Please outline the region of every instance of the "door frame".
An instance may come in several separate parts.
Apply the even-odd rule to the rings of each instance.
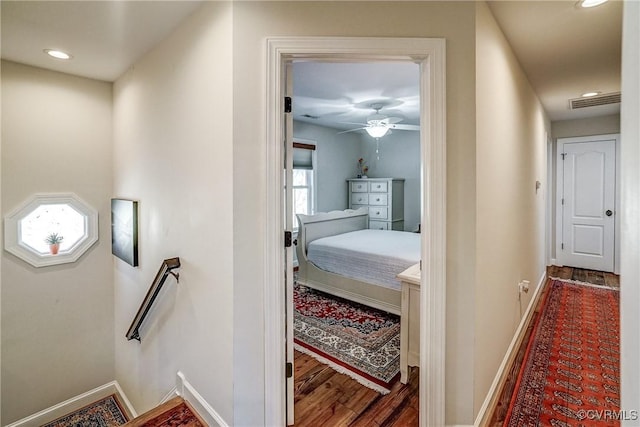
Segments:
[[[555,265],[564,266],[565,259],[562,255],[562,250],[560,246],[562,242],[561,238],[563,231],[563,210],[562,201],[564,181],[563,164],[561,156],[564,151],[564,145],[571,143],[582,143],[606,140],[614,140],[615,148],[615,175],[614,203],[615,207],[614,220],[614,274],[620,274],[620,171],[620,134],[603,134],[578,137],[574,137],[558,138],[556,145],[556,166],[555,209],[556,225],[555,236]]]
[[[285,307],[284,284],[283,217],[283,125],[284,63],[291,60],[360,61],[411,61],[420,64],[421,142],[422,187],[421,238],[423,272],[421,284],[421,306],[420,324],[424,326],[420,332],[420,426],[441,426],[445,424],[445,373],[446,253],[446,134],[445,55],[445,40],[430,38],[309,37],[274,37],[266,39],[265,54],[265,120],[264,127],[266,134],[266,207],[265,228],[267,232],[265,246],[264,331],[265,373],[265,425],[280,426],[286,425],[285,366]]]

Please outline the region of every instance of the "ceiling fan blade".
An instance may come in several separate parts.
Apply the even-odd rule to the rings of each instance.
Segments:
[[[365,129],[365,127],[359,127],[361,128],[357,128],[344,131],[336,133],[338,134],[342,134],[350,132],[359,131],[357,130]]]
[[[385,121],[390,124],[394,124],[402,121],[404,119],[400,117],[388,117]]]
[[[404,130],[414,131],[418,131],[420,130],[420,126],[419,125],[401,124],[390,124],[387,126],[391,129]]]
[[[369,124],[365,123],[349,122],[339,122],[342,124],[348,124],[362,126],[366,126]]]

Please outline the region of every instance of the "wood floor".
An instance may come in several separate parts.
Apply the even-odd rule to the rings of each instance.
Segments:
[[[328,366],[303,353],[296,351],[294,359],[295,401],[295,427],[309,426],[316,427],[349,426],[372,427],[382,426],[387,427],[403,427],[418,426],[419,395],[419,377],[418,368],[412,368],[407,385],[403,385],[398,381],[394,384],[390,393],[384,396],[360,384],[346,375],[338,373]]]
[[[519,371],[522,365],[528,341],[533,329],[534,322],[531,322],[526,332],[515,361],[509,372],[507,380],[500,395],[500,398],[491,419],[489,426],[493,427],[502,426],[504,422],[515,387]],[[552,277],[569,280],[576,280],[603,286],[619,288],[619,276],[612,273],[603,272],[567,267],[562,267],[550,266],[547,270],[548,277]],[[548,289],[545,287],[542,292],[538,301],[533,319],[537,317]]]

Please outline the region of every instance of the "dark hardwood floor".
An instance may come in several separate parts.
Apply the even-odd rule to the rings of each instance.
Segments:
[[[492,416],[489,426],[493,427],[502,426],[504,422],[515,387],[517,380],[518,374],[522,365],[528,341],[533,329],[535,321],[532,321],[527,330],[525,336],[519,349],[518,354],[509,372],[507,380],[500,394],[500,398]],[[619,276],[611,273],[567,267],[550,266],[547,270],[547,276],[557,278],[569,280],[576,280],[598,285],[619,288]],[[539,299],[532,319],[536,319],[547,291],[546,285]]]
[[[324,426],[393,427],[406,427],[418,425],[419,396],[419,376],[417,367],[411,370],[408,383],[404,385],[397,381],[393,386],[390,393],[384,396],[362,385],[348,376],[337,372],[328,366],[303,353],[296,351],[294,359],[295,401],[295,427],[310,426],[315,427]]]

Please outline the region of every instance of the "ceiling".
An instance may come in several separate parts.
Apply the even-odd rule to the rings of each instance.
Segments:
[[[114,81],[131,65],[167,35],[203,2],[200,1],[15,1],[2,0],[0,4],[1,10],[1,58],[34,66],[105,81]],[[65,51],[74,55],[71,61],[56,60],[43,53],[43,49],[56,49]]]
[[[166,36],[203,2],[194,1],[1,1],[1,55],[3,59],[105,81],[114,81],[138,59]],[[590,9],[579,9],[574,0],[556,1],[526,1],[490,1],[489,6],[514,50],[533,87],[552,121],[612,114],[619,111],[619,105],[568,110],[568,99],[577,97],[586,91],[615,92],[620,90],[621,33],[622,1],[615,1]],[[358,127],[346,122],[362,123],[375,112],[371,104],[384,103],[381,113],[403,118],[402,124],[418,124],[419,107],[417,66],[413,64],[350,64],[296,63],[294,73],[294,111],[298,119],[342,129]],[[53,60],[42,52],[49,47],[68,51],[75,56],[71,61]]]

